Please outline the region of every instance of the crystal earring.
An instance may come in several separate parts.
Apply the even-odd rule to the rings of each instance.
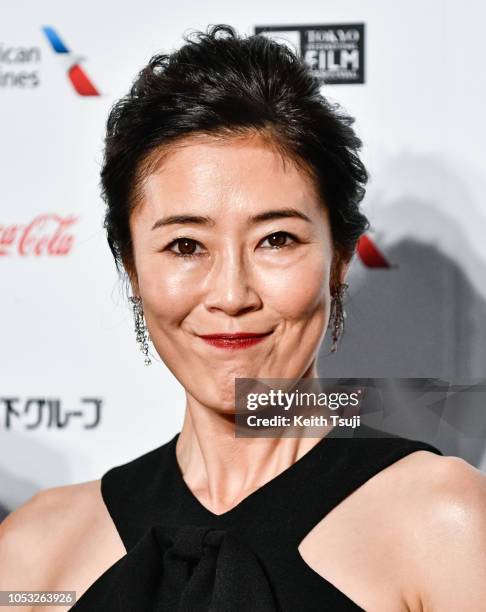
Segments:
[[[344,308],[344,298],[349,285],[346,283],[338,283],[331,301],[331,309],[329,322],[332,332],[332,340],[331,353],[336,353],[338,342],[344,328],[344,322],[346,315]]]
[[[144,315],[141,298],[138,296],[130,296],[130,300],[132,303],[133,314],[135,323],[135,327],[136,339],[139,344],[141,352],[144,354],[145,358],[144,362],[147,366],[152,363],[150,358],[148,355],[148,343],[149,339],[147,327],[144,319]]]

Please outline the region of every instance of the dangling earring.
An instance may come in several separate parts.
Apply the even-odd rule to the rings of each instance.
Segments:
[[[130,296],[130,300],[132,303],[133,313],[135,324],[136,339],[139,344],[141,352],[145,355],[145,365],[149,366],[152,362],[148,354],[148,342],[149,340],[147,327],[144,320],[144,315],[141,298],[138,296]]]
[[[331,353],[336,353],[338,342],[344,328],[344,322],[346,315],[344,309],[344,298],[349,285],[346,283],[338,283],[331,301],[331,309],[329,322],[332,332],[332,340]]]

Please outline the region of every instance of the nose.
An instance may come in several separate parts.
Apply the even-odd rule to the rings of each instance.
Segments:
[[[254,275],[251,263],[237,247],[231,246],[216,258],[210,272],[206,278],[206,284],[205,305],[208,310],[220,310],[229,315],[235,316],[250,311],[259,309],[262,304],[258,291],[253,285]]]

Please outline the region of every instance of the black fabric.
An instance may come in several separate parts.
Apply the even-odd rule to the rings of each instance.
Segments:
[[[123,557],[104,574],[103,579],[92,586],[72,609],[142,611],[146,610],[192,612],[196,610],[210,610],[216,612],[227,612],[231,610],[253,610],[257,612],[271,612],[277,609],[270,585],[261,565],[251,550],[229,532],[187,524],[177,529],[154,524],[131,550],[129,554]]]
[[[363,609],[307,565],[298,552],[298,545],[309,531],[337,505],[374,475],[404,456],[421,449],[441,454],[440,450],[424,442],[395,436],[362,425],[350,435],[337,427],[295,463],[247,497],[234,508],[220,515],[213,514],[201,504],[188,488],[178,465],[175,450],[179,433],[165,444],[133,460],[110,469],[102,477],[101,490],[104,501],[125,546],[127,553],[98,578],[71,609],[77,612],[229,612],[303,611],[355,612]]]

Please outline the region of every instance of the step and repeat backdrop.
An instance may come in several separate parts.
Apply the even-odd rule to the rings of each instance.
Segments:
[[[356,128],[364,143],[363,156],[371,177],[363,206],[373,225],[360,244],[349,274],[346,331],[337,354],[327,355],[328,343],[324,343],[318,369],[321,377],[434,378],[458,381],[486,377],[486,205],[484,101],[486,88],[483,42],[486,7],[481,1],[401,0],[391,3],[362,0],[247,1],[242,5],[220,1],[163,3],[152,0],[119,3],[112,0],[84,6],[51,0],[43,3],[21,1],[3,6],[0,29],[0,517],[20,505],[39,489],[99,478],[105,470],[164,443],[181,428],[185,403],[184,390],[160,360],[147,369],[136,342],[132,314],[122,280],[118,278],[102,225],[104,207],[98,191],[105,121],[111,104],[128,90],[132,79],[154,53],[179,48],[184,33],[216,23],[229,23],[241,33],[275,37],[301,54],[322,83],[322,92],[356,118]],[[482,436],[467,435],[444,419],[428,438],[446,454],[458,455],[486,470],[486,446]]]

